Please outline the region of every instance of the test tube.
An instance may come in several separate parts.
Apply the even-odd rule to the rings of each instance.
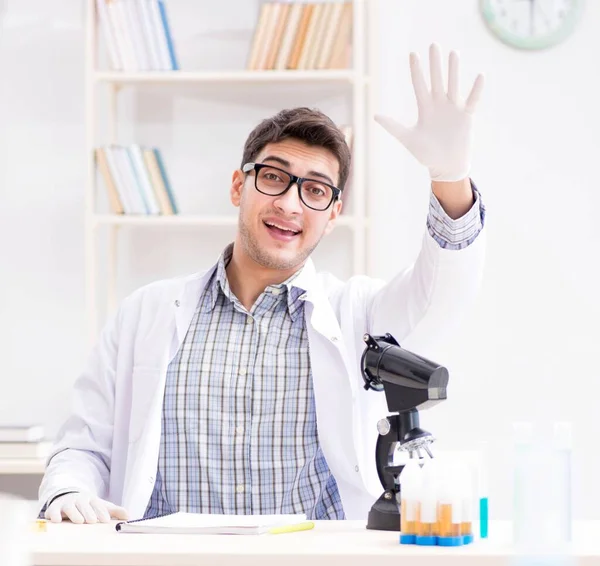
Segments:
[[[461,494],[461,513],[460,534],[463,538],[463,543],[468,544],[474,541],[473,523],[475,512],[474,506],[477,492],[473,488],[473,478],[475,474],[471,468],[465,465],[461,473],[461,483],[462,487]]]
[[[401,495],[401,515],[400,532],[401,530],[400,542],[404,544],[415,544],[415,537],[418,533],[417,523],[421,482],[421,468],[417,459],[410,459],[404,467],[400,475]]]
[[[416,543],[424,545],[433,545],[437,544],[437,537],[439,532],[438,503],[438,477],[437,466],[434,460],[429,460],[424,465],[422,471],[422,483],[418,513],[418,519]]]
[[[463,481],[460,475],[460,470],[456,462],[447,461],[443,469],[443,475],[440,486],[438,501],[439,539],[438,544],[449,544],[456,545],[464,543],[461,537],[461,521]]]

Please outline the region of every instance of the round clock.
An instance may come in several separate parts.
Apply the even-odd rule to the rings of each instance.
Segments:
[[[480,7],[483,18],[491,32],[505,43],[515,48],[532,50],[548,48],[557,44],[566,38],[574,29],[578,21],[583,8],[583,0],[480,0]]]

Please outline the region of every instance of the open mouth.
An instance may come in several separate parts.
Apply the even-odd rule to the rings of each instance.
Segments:
[[[301,233],[301,230],[296,230],[282,226],[275,222],[267,221],[263,222],[271,236],[278,240],[285,241],[290,241],[296,237]]]

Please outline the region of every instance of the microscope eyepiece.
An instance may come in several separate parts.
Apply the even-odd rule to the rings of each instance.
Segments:
[[[416,408],[425,409],[447,398],[448,369],[432,361],[417,355],[400,347],[397,341],[389,334],[382,336],[372,336],[366,333],[363,338],[366,344],[361,360],[361,367],[365,390],[372,389],[376,391],[385,391],[389,411],[399,412]]]

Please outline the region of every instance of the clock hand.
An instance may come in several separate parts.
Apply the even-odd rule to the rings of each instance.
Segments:
[[[543,17],[548,27],[549,28],[553,27],[552,26],[551,22],[543,7],[543,3],[541,3],[537,5],[538,11]]]
[[[533,36],[534,34],[534,24],[535,4],[535,0],[530,0],[530,35]]]

